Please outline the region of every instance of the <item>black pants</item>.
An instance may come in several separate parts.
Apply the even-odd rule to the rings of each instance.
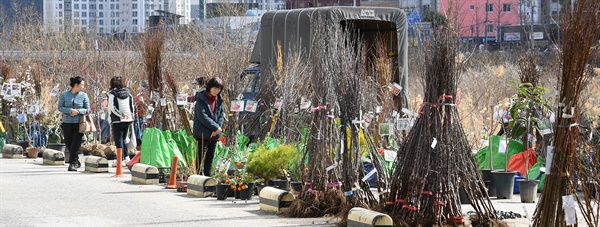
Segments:
[[[197,148],[196,167],[197,173],[199,174],[203,173],[204,176],[211,176],[212,162],[213,164],[214,155],[217,142],[218,141],[214,141],[199,139],[197,139],[197,143],[198,150]],[[200,168],[201,164],[203,164],[203,170],[201,173]]]
[[[126,159],[124,158],[129,155],[128,154],[127,146],[125,146],[125,141],[127,137],[129,127],[131,123],[129,122],[123,122],[119,123],[113,123],[112,126],[113,139],[115,143],[116,148],[122,148],[122,152],[123,154],[122,159]]]
[[[64,139],[66,147],[69,151],[69,157],[70,163],[77,163],[79,157],[78,155],[82,142],[83,133],[79,133],[79,123],[62,123],[62,129],[64,137]]]

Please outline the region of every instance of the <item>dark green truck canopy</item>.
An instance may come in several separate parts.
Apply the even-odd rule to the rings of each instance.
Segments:
[[[381,36],[385,34],[393,38],[388,39],[397,44],[391,46],[388,51],[397,55],[398,78],[394,78],[403,88],[407,88],[407,77],[408,73],[407,62],[407,19],[405,14],[400,8],[370,7],[340,7],[324,7],[287,10],[269,11],[262,16],[259,33],[250,59],[251,63],[260,64],[263,72],[267,72],[275,60],[277,44],[280,43],[284,58],[288,50],[300,51],[301,55],[310,54],[312,24],[316,21],[311,18],[319,17],[319,23],[341,24],[350,23],[359,30],[361,35]]]

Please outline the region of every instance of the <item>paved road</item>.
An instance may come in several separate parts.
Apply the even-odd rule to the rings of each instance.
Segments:
[[[110,173],[89,173],[80,168],[78,172],[67,172],[67,166],[56,166],[42,165],[42,159],[8,159],[0,158],[0,226],[202,226],[334,226],[336,219],[318,218],[303,219],[282,217],[258,210],[258,198],[247,202],[231,199],[219,202],[214,198],[199,198],[164,188],[158,185],[141,185],[131,182],[130,172],[125,168],[123,177],[118,178],[112,177],[116,168],[109,168]],[[524,215],[525,208],[531,216],[535,209],[535,203],[527,204],[520,203],[519,195],[514,195],[512,200],[493,200],[495,208],[502,211],[511,211]],[[506,220],[508,226],[528,226],[526,218]],[[462,205],[465,213],[473,209],[468,205]],[[83,155],[79,160],[84,160]]]

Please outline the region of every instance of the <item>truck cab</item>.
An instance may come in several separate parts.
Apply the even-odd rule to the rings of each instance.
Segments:
[[[260,77],[260,67],[257,65],[252,65],[245,69],[244,69],[240,75],[240,80],[242,81],[241,94],[243,95],[243,99],[244,101],[251,100],[255,100],[257,95],[258,91],[257,83]]]

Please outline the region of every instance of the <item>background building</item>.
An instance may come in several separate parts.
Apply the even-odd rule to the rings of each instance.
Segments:
[[[149,20],[150,16],[159,16],[161,12],[167,12],[181,16],[179,24],[188,24],[191,20],[191,15],[190,0],[45,0],[43,6],[44,29],[48,32],[54,32],[78,29],[84,31],[100,33],[143,33],[149,26]]]

